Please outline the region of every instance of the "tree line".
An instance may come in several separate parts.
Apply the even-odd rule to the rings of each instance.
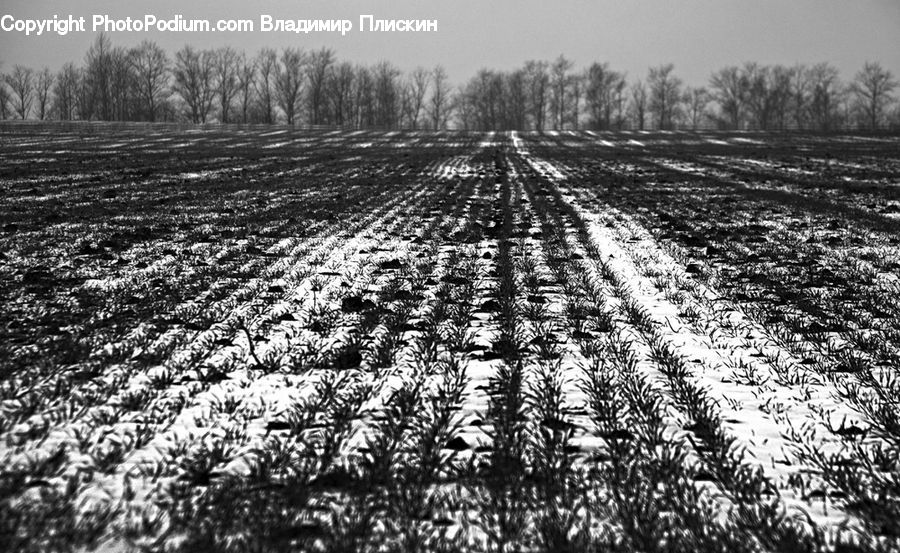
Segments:
[[[841,80],[838,70],[828,63],[789,66],[748,63],[723,68],[712,73],[706,86],[686,86],[671,63],[650,68],[646,76],[629,81],[626,74],[598,61],[580,70],[563,55],[552,61],[532,60],[511,71],[481,70],[465,83],[453,88],[442,65],[405,72],[386,60],[369,66],[340,60],[332,49],[264,48],[252,55],[227,47],[201,50],[188,45],[171,55],[155,43],[147,40],[132,48],[114,45],[103,33],[91,44],[80,66],[69,61],[58,72],[16,65],[0,76],[0,119],[77,120],[312,125],[355,128],[503,130],[512,129],[589,129],[594,130],[704,128],[780,130],[789,129],[832,130],[848,128],[900,128],[900,107],[894,94],[899,84],[892,73],[876,62],[867,62],[848,83]]]
[[[458,92],[455,103],[457,118],[462,127],[473,129],[584,129],[597,130],[703,128],[772,130],[805,129],[826,131],[844,128],[876,129],[900,126],[900,109],[893,94],[898,84],[891,72],[874,62],[867,62],[850,83],[842,83],[837,69],[827,63],[788,67],[781,65],[768,66],[750,62],[720,69],[712,74],[707,86],[685,86],[670,63],[650,68],[645,78],[628,82],[625,73],[612,69],[609,64],[596,62],[582,71],[573,71],[573,62],[561,56],[552,62],[529,61],[515,71],[503,72],[482,69]]]

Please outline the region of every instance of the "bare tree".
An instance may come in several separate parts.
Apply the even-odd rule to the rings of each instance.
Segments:
[[[428,109],[428,113],[433,129],[440,129],[445,127],[449,118],[450,112],[451,89],[446,72],[442,66],[438,65],[431,71],[431,80],[432,86]]]
[[[505,90],[504,75],[498,72],[482,69],[469,81],[464,90],[463,95],[459,97],[460,102],[466,106],[461,110],[465,115],[465,127],[484,131],[505,129],[511,126],[506,107],[507,94]]]
[[[402,79],[398,85],[399,89],[398,93],[399,97],[399,108],[400,112],[399,117],[399,128],[412,128],[413,109],[412,92],[412,86],[408,79]]]
[[[784,127],[791,95],[791,71],[783,66],[764,66],[754,63],[745,63],[743,73],[743,79],[746,84],[745,93],[746,104],[750,122],[755,128],[765,130],[777,126]]]
[[[771,71],[769,67],[761,66],[754,62],[749,62],[744,65],[744,76],[747,84],[746,93],[746,102],[752,125],[757,129],[768,130],[772,111],[771,98]]]
[[[703,87],[688,87],[685,93],[685,103],[687,107],[687,114],[690,125],[693,130],[699,129],[707,115],[706,108],[710,100],[710,96],[707,90]]]
[[[110,76],[111,95],[112,103],[111,107],[112,111],[110,119],[122,121],[135,119],[136,103],[136,97],[137,83],[128,51],[122,47],[116,47],[111,51],[110,60],[111,71]]]
[[[458,120],[466,129],[492,130],[527,129],[529,109],[529,93],[526,72],[523,68],[510,72],[502,72],[485,69],[479,71],[456,96]]]
[[[476,112],[475,104],[472,100],[470,93],[469,86],[464,86],[460,85],[455,92],[455,116],[458,121],[460,128],[465,131],[471,130],[476,127]]]
[[[30,113],[35,91],[34,74],[33,69],[20,65],[15,65],[11,74],[6,76],[6,81],[13,95],[12,100],[13,108],[17,116],[21,119],[26,119]]]
[[[761,66],[755,62],[746,62],[741,71],[741,78],[744,84],[744,101],[746,122],[749,126],[761,129],[766,129],[767,111],[767,68]]]
[[[8,119],[10,115],[9,107],[10,99],[10,94],[6,84],[7,81],[6,76],[0,73],[0,120]]]
[[[489,71],[484,91],[486,95],[485,104],[488,109],[488,129],[507,130],[509,126],[506,107],[506,100],[505,79],[503,74],[498,71]]]
[[[401,73],[394,65],[387,61],[380,61],[373,69],[373,74],[375,90],[376,112],[376,118],[375,125],[384,128],[395,128],[398,122],[400,96],[399,92],[398,81]]]
[[[890,94],[898,85],[891,72],[886,70],[876,62],[866,62],[862,70],[857,73],[850,89],[856,97],[856,105],[870,129],[878,129],[882,122],[887,108],[895,99]]]
[[[306,57],[303,51],[297,48],[288,47],[283,49],[280,59],[280,64],[276,78],[276,88],[278,104],[284,113],[288,125],[294,125],[300,108],[300,102],[302,98],[304,71]]]
[[[524,69],[518,69],[506,76],[505,88],[506,92],[506,105],[507,103],[506,115],[509,128],[522,130],[526,128],[527,124],[528,102],[528,97],[526,77]]]
[[[710,86],[712,98],[718,103],[722,114],[721,121],[728,127],[732,129],[739,129],[741,125],[748,84],[742,71],[736,66],[730,66],[719,70],[710,77]]]
[[[85,69],[81,69],[76,92],[76,98],[75,102],[78,108],[78,118],[82,120],[91,120],[93,112],[91,90],[88,83],[87,72]]]
[[[237,65],[237,94],[241,117],[241,122],[245,124],[249,122],[250,110],[253,98],[254,86],[256,75],[256,60],[248,59],[244,53],[241,53]]]
[[[569,109],[568,118],[572,121],[573,129],[578,130],[580,127],[580,117],[582,100],[585,94],[585,84],[587,81],[587,72],[570,75],[569,98]]]
[[[255,81],[255,88],[257,95],[262,122],[267,124],[271,124],[275,123],[276,117],[275,109],[277,93],[278,67],[278,58],[275,50],[268,48],[264,48],[259,53],[257,57],[257,77]]]
[[[793,75],[794,69],[781,65],[775,65],[772,70],[770,95],[773,123],[778,129],[783,130],[787,128],[792,99],[792,91]]]
[[[166,101],[169,78],[169,60],[165,51],[154,42],[145,40],[132,50],[130,57],[137,84],[137,96],[140,104],[139,111],[141,117],[152,122],[157,120],[161,104]]]
[[[840,102],[841,86],[837,69],[827,63],[820,63],[811,68],[809,74],[811,89],[809,108],[810,114],[813,124],[817,129],[825,131],[831,130],[835,127],[839,114],[838,109]]]
[[[355,110],[354,118],[356,127],[365,127],[374,126],[376,118],[375,97],[374,80],[372,76],[372,72],[366,66],[356,66],[354,79],[355,83],[353,106]]]
[[[353,100],[355,79],[356,73],[351,63],[344,62],[332,67],[328,80],[327,91],[327,97],[330,102],[332,118],[331,122],[336,125],[343,126],[353,122],[353,115],[354,104]]]
[[[237,52],[230,47],[223,47],[218,49],[212,54],[213,76],[216,97],[219,109],[219,120],[222,124],[231,122],[230,115],[233,101],[238,92],[238,65],[240,58]]]
[[[95,40],[86,54],[81,93],[79,101],[81,116],[86,119],[122,120],[131,118],[135,107],[134,97],[137,89],[136,80],[128,51],[121,47],[114,47],[106,35],[101,33]]]
[[[486,103],[487,87],[486,81],[488,77],[486,69],[482,69],[465,84],[467,85],[460,87],[457,96],[457,114],[464,130],[481,130],[485,125],[484,121],[489,116],[484,113],[488,110],[482,105]]]
[[[107,35],[100,32],[85,55],[84,73],[82,81],[82,92],[79,104],[82,118],[107,120],[112,119],[112,54],[113,47]]]
[[[548,94],[548,89],[550,85],[550,79],[548,73],[548,66],[546,61],[532,61],[525,62],[524,70],[527,78],[529,93],[529,109],[535,130],[544,130],[547,112]]]
[[[69,62],[64,65],[59,71],[55,80],[54,93],[54,110],[56,117],[62,120],[70,120],[75,119],[77,112],[77,107],[78,91],[80,84],[81,76],[81,72],[73,63]]]
[[[620,130],[625,127],[627,120],[627,99],[626,97],[627,83],[624,72],[622,78],[616,85],[614,89],[613,104],[613,115],[611,123],[615,129]]]
[[[673,75],[674,64],[666,64],[651,69],[648,74],[649,102],[650,111],[656,115],[657,128],[667,130],[672,128],[679,111],[679,105],[682,97],[681,90],[682,81]]]
[[[35,97],[37,104],[37,115],[39,120],[43,120],[49,118],[50,114],[51,100],[51,93],[54,81],[54,77],[48,68],[44,67],[41,71],[36,74],[35,87]]]
[[[632,84],[630,91],[631,109],[633,117],[635,121],[635,126],[640,130],[645,130],[648,96],[646,86],[639,80]]]
[[[585,101],[588,117],[588,125],[594,129],[610,129],[613,125],[613,119],[621,98],[622,93],[625,87],[625,81],[624,74],[611,70],[608,64],[595,62],[586,70],[586,80]]]
[[[418,66],[411,73],[407,85],[409,91],[410,109],[410,121],[412,129],[417,129],[419,125],[419,120],[425,104],[425,100],[429,85],[430,77],[429,71],[423,67]]]
[[[326,90],[326,81],[331,67],[335,62],[335,56],[332,50],[324,47],[319,50],[312,52],[309,56],[309,61],[307,65],[308,95],[309,119],[311,124],[318,125],[323,123],[325,117],[324,110],[328,108],[325,96]]]
[[[792,69],[790,92],[789,108],[792,113],[792,118],[797,128],[802,129],[806,128],[809,116],[810,89],[811,85],[810,72],[809,68],[801,64],[797,64]]]
[[[573,66],[573,62],[560,55],[553,63],[551,67],[551,94],[550,103],[553,119],[552,124],[554,128],[559,129],[563,128],[566,110],[567,88],[570,83],[569,72]]]
[[[215,94],[213,72],[213,62],[214,54],[210,51],[198,51],[189,46],[185,46],[175,54],[174,80],[173,89],[183,100],[187,106],[190,119],[194,123],[205,123],[211,110]]]

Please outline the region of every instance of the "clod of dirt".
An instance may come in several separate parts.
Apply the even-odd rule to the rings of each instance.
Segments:
[[[45,269],[32,269],[24,273],[22,280],[22,284],[38,284],[43,283],[52,278],[51,273]]]
[[[370,300],[364,299],[360,296],[349,296],[342,299],[341,306],[341,311],[345,313],[358,313],[364,311],[373,309],[376,305]]]
[[[544,335],[538,335],[531,339],[529,343],[534,345],[541,346],[551,344],[558,343],[555,337],[551,334]]]
[[[267,424],[266,429],[268,431],[275,431],[288,430],[292,427],[288,422],[275,420],[276,421],[271,421]]]
[[[868,431],[854,424],[847,426],[842,426],[832,431],[835,434],[844,438],[854,438],[866,435]]]
[[[569,422],[564,420],[553,418],[546,418],[541,421],[541,425],[551,430],[556,431],[562,432],[575,430],[576,426]]]
[[[483,312],[491,313],[500,311],[501,307],[500,303],[496,300],[491,299],[486,301],[482,303],[479,310]]]
[[[805,332],[816,334],[836,331],[831,324],[827,326],[817,321],[814,321],[804,328]]]
[[[394,295],[394,299],[401,301],[420,301],[424,299],[423,295],[418,293],[414,293],[407,290],[400,290]]]
[[[628,430],[620,429],[607,432],[602,432],[598,436],[606,440],[615,440],[630,441],[634,439],[634,434]]]
[[[333,363],[335,369],[342,370],[346,370],[358,368],[361,364],[363,359],[359,350],[355,348],[349,348],[341,351],[335,356]]]
[[[303,541],[313,538],[319,538],[328,534],[319,522],[301,522],[296,525],[288,527],[280,528],[273,532],[272,537],[280,542]]]
[[[464,451],[470,449],[470,445],[461,437],[455,437],[445,444],[445,449],[456,451]]]
[[[100,371],[93,369],[83,369],[79,370],[76,370],[69,373],[69,376],[72,382],[85,382],[93,379],[100,376]]]
[[[707,429],[699,423],[690,423],[683,426],[683,430],[691,432],[699,436],[707,431]]]
[[[313,479],[310,483],[310,487],[320,489],[330,489],[334,490],[344,488],[353,481],[352,475],[342,468],[329,471]]]
[[[868,362],[863,358],[856,355],[851,354],[847,355],[844,355],[838,364],[833,367],[831,371],[837,373],[859,373],[867,371],[870,368]]]
[[[396,259],[386,261],[379,263],[379,268],[383,270],[397,270],[402,269],[403,265],[400,261]]]
[[[470,279],[457,275],[446,275],[441,279],[445,282],[455,285],[464,285],[470,283]]]
[[[455,522],[451,519],[444,515],[442,515],[432,521],[432,525],[439,527],[445,527],[453,525]]]
[[[572,334],[572,338],[576,340],[591,340],[595,337],[592,333],[581,330],[575,330]]]

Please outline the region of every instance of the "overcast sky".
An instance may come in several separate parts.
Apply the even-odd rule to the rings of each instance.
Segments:
[[[187,43],[200,47],[230,45],[251,53],[263,46],[332,47],[342,59],[369,63],[388,58],[402,68],[443,64],[455,82],[461,82],[482,67],[510,69],[529,59],[551,59],[563,53],[581,68],[594,61],[606,61],[632,78],[645,77],[648,66],[671,62],[687,84],[704,84],[713,70],[746,61],[789,64],[828,61],[838,67],[844,78],[851,78],[866,60],[879,61],[896,75],[900,74],[900,0],[313,0],[163,0],[149,1],[107,0],[0,0],[0,16],[9,14],[21,19],[72,15],[89,19],[96,13],[116,17],[152,15],[168,19],[179,13],[188,18],[250,18],[258,22],[261,13],[284,19],[345,18],[354,21],[354,31],[343,38],[339,33],[317,33],[306,35],[263,33],[111,33],[114,44],[129,46],[150,38],[172,52]],[[0,31],[0,69],[5,71],[15,64],[56,69],[67,61],[80,61],[95,35],[89,32],[27,38],[21,34]],[[439,20],[437,33],[361,33],[358,29],[359,14],[373,14],[378,18],[418,18]]]

